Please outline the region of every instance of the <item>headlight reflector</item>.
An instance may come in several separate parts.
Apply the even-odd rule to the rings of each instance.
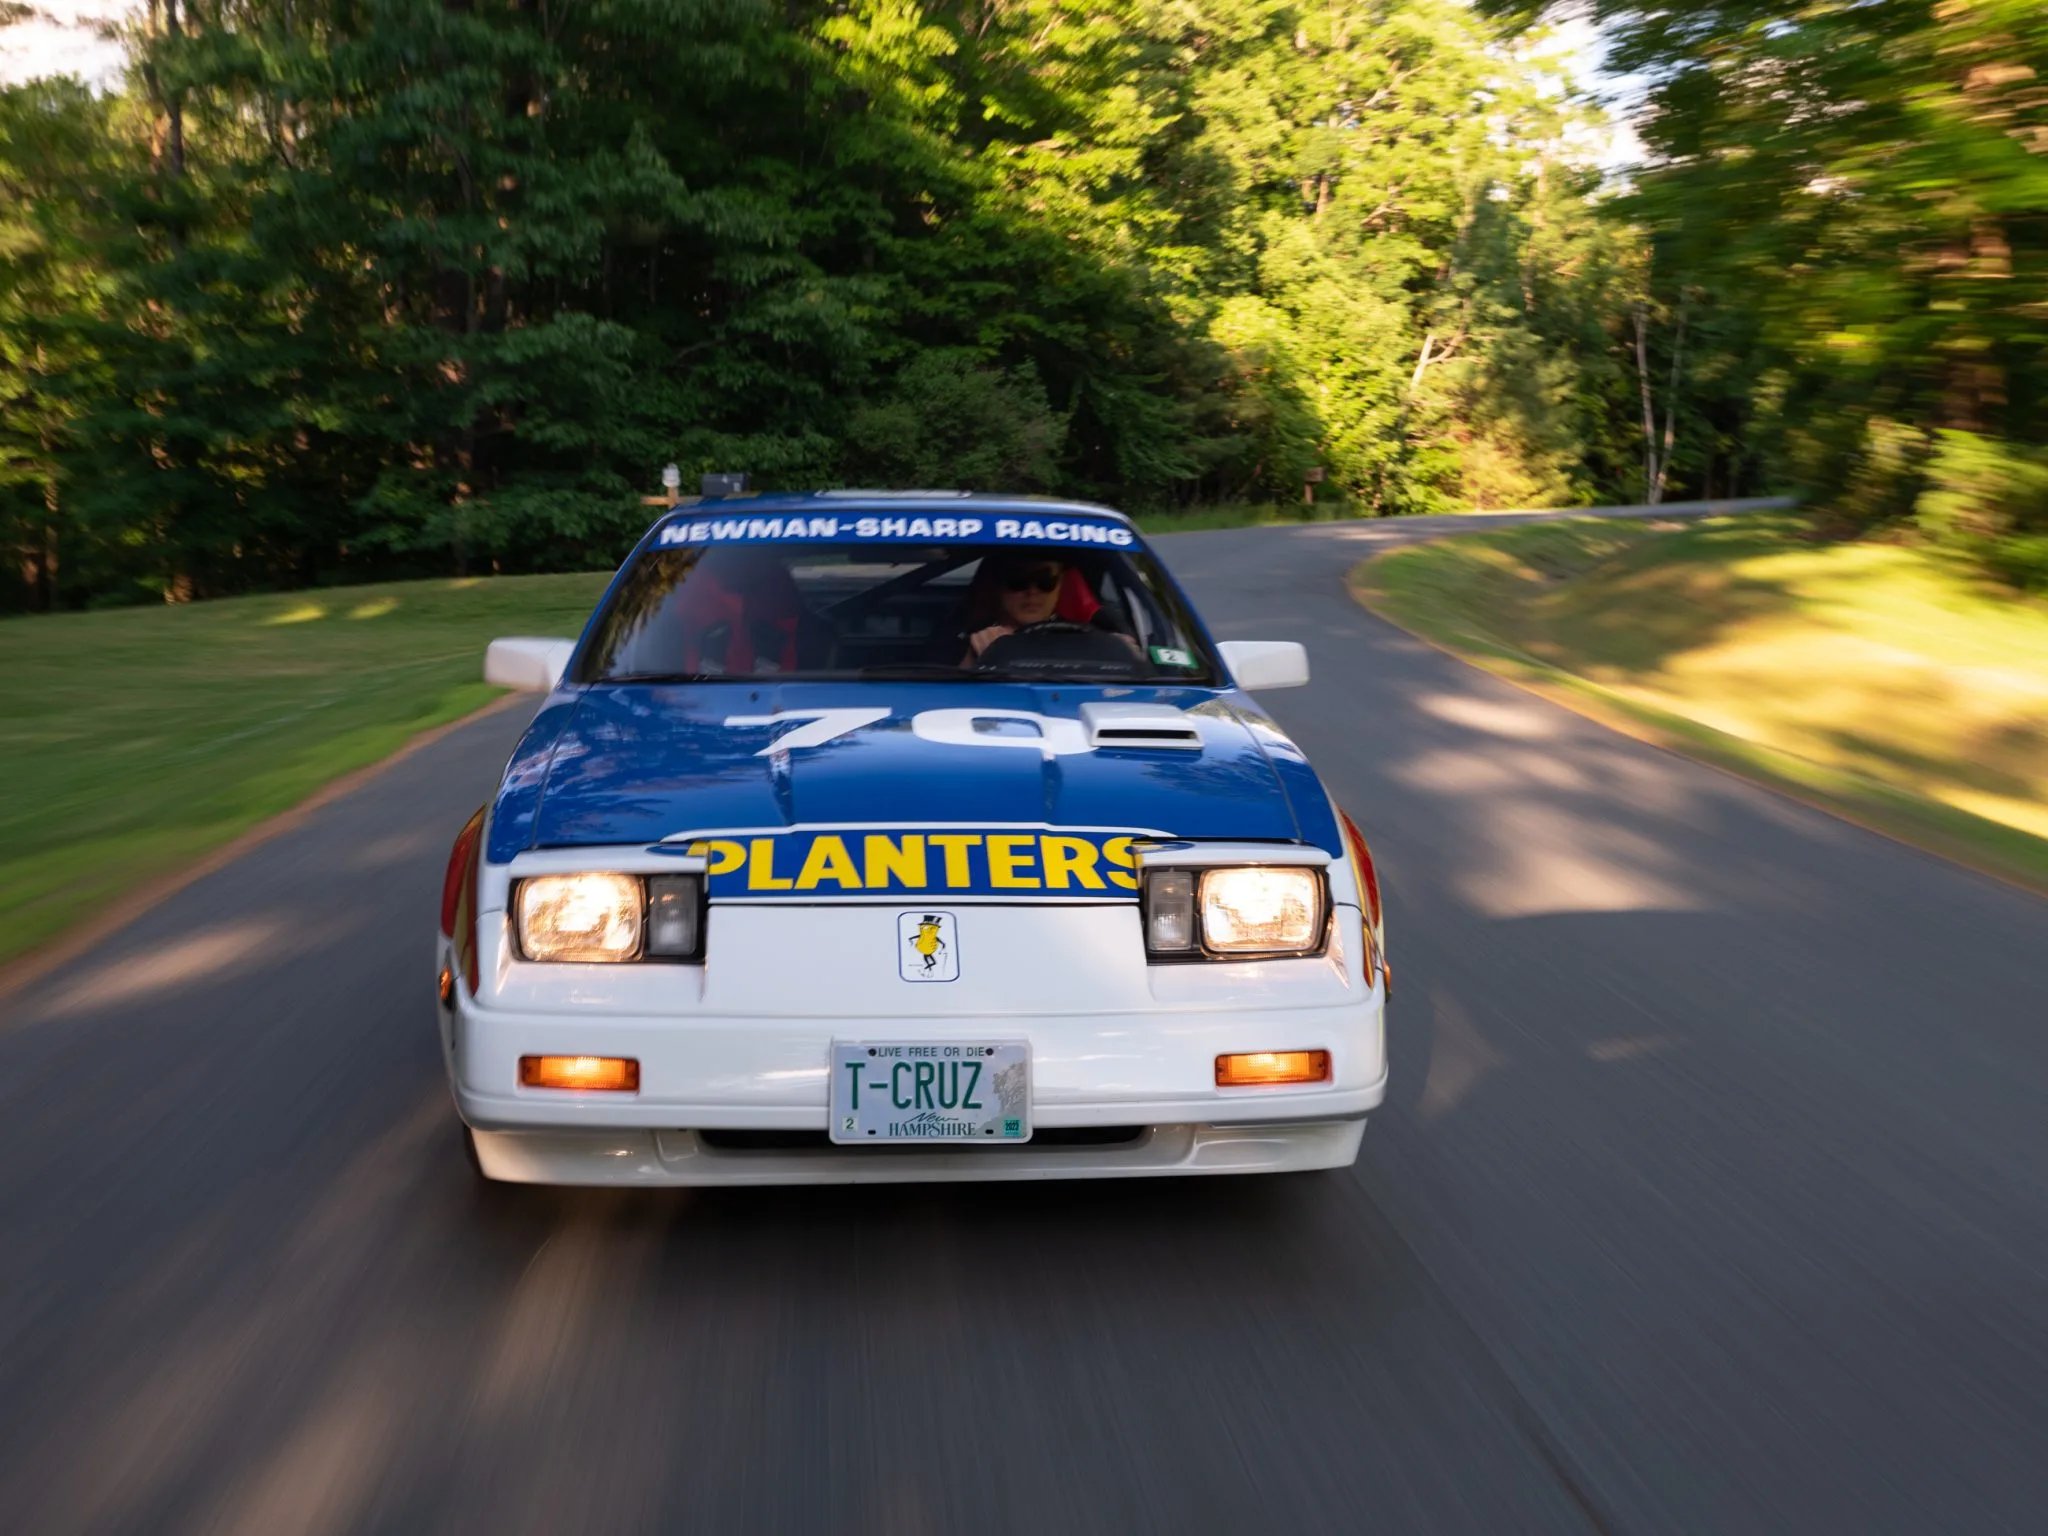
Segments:
[[[696,874],[651,877],[647,881],[647,952],[650,956],[666,958],[688,958],[698,954],[701,931],[701,880]]]
[[[1144,886],[1144,915],[1147,949],[1154,953],[1183,953],[1195,950],[1195,872],[1179,869],[1167,869],[1151,873]]]
[[[1319,940],[1323,921],[1321,879],[1316,869],[1296,866],[1247,866],[1212,869],[1203,873],[1200,888],[1201,932],[1206,948],[1219,953],[1271,953],[1314,949]]]
[[[636,958],[641,950],[643,897],[641,883],[637,877],[606,873],[533,876],[518,882],[517,925],[520,950],[529,960],[567,962],[625,961]]]

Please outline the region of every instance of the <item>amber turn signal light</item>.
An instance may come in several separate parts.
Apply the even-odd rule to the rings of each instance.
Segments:
[[[635,1092],[639,1086],[639,1064],[636,1059],[570,1055],[541,1055],[520,1057],[519,1075],[521,1086],[535,1088]]]
[[[1243,1087],[1326,1082],[1330,1077],[1330,1052],[1323,1050],[1290,1051],[1226,1054],[1216,1057],[1215,1079],[1217,1087]]]

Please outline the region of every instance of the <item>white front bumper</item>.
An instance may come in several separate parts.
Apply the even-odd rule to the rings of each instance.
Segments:
[[[487,1177],[510,1182],[567,1185],[687,1186],[1000,1181],[1284,1172],[1346,1167],[1356,1159],[1365,1125],[1362,1118],[1272,1125],[1166,1125],[1146,1127],[1130,1141],[1094,1146],[1029,1145],[945,1151],[910,1148],[747,1149],[713,1145],[715,1138],[692,1131],[475,1132],[478,1158]]]
[[[1145,966],[1133,909],[1008,910],[1000,928],[967,929],[977,964],[958,986],[906,986],[896,978],[894,912],[714,913],[713,968],[534,966],[511,957],[500,923],[482,932],[483,1000],[459,985],[441,1024],[452,1090],[488,1176],[527,1182],[627,1184],[845,1182],[1246,1172],[1347,1165],[1356,1155],[1364,1114],[1380,1105],[1386,1085],[1382,987],[1368,984],[1343,920],[1327,956],[1262,964]],[[1110,1145],[1032,1145],[944,1151],[915,1148],[835,1148],[825,1144],[833,1041],[1029,1043],[1033,1132],[1121,1126],[1131,1134]],[[517,1080],[522,1055],[626,1056],[639,1061],[639,1091],[631,1094],[528,1089]],[[1218,1054],[1278,1050],[1329,1051],[1332,1081],[1306,1087],[1219,1089],[1214,1082]],[[787,1132],[771,1147],[734,1147],[726,1132]]]
[[[1386,1082],[1377,1003],[1338,1009],[1281,1010],[1214,1016],[1132,1016],[940,1020],[927,1017],[887,1027],[867,1018],[793,1021],[509,1015],[477,1008],[465,998],[457,1003],[450,1082],[464,1120],[484,1129],[609,1128],[825,1129],[828,1114],[829,1050],[833,1041],[1028,1041],[1032,1051],[1032,1122],[1057,1127],[1350,1117],[1378,1106]],[[634,1094],[528,1089],[517,1083],[521,1055],[627,1056],[640,1062],[640,1090]],[[1329,1050],[1334,1080],[1310,1087],[1219,1089],[1214,1086],[1216,1056],[1237,1051]]]

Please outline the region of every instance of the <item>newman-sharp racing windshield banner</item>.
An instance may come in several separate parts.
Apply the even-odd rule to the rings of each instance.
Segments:
[[[1066,515],[1042,518],[1027,516],[895,514],[867,511],[846,514],[806,512],[748,515],[734,513],[677,515],[661,524],[652,540],[657,547],[726,543],[911,543],[939,541],[983,546],[1026,545],[1136,547],[1136,534],[1120,521]]]

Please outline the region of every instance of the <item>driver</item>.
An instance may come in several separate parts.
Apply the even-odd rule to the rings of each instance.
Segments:
[[[970,588],[967,613],[968,648],[959,665],[971,668],[991,644],[1026,627],[1051,621],[1056,615],[1060,589],[1067,570],[1065,563],[1051,554],[1019,552],[991,555],[982,559]]]

